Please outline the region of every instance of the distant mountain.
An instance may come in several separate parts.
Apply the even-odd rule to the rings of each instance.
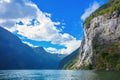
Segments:
[[[34,50],[34,52],[41,58],[41,62],[45,62],[43,63],[42,63],[41,67],[46,68],[44,69],[48,69],[50,67],[55,69],[59,67],[58,66],[61,59],[62,60],[65,55],[59,54],[52,54],[45,51],[43,47],[36,47],[32,49]],[[47,66],[46,67],[46,65],[47,65]],[[48,66],[49,66],[49,67],[48,68]]]
[[[59,69],[73,69],[75,65],[76,64],[79,57],[79,52],[80,48],[78,48],[78,49],[72,52],[72,53],[61,60],[59,65]]]
[[[0,28],[0,69],[57,69],[59,62],[62,58],[57,54],[51,54],[47,52],[41,47],[32,48],[25,44],[23,44],[19,38],[8,31],[4,29],[1,26]]]

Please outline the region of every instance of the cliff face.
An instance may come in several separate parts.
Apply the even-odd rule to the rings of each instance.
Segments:
[[[110,0],[109,2],[101,7],[89,17],[86,20],[84,24],[84,36],[81,45],[79,49],[80,49],[78,53],[79,53],[78,58],[76,57],[78,56],[74,57],[78,59],[76,63],[74,63],[74,67],[71,68],[74,69],[90,69],[107,70],[119,70],[120,68],[120,1],[118,0]],[[67,63],[65,64],[68,64],[66,67],[71,65]],[[69,68],[64,68],[64,65],[63,67],[64,69],[68,69]]]
[[[115,68],[116,65],[120,63],[119,61],[120,55],[120,19],[119,14],[120,16],[120,11],[114,11],[116,12],[112,12],[114,13],[108,16],[105,15],[99,16],[91,20],[91,22],[89,26],[84,26],[84,38],[81,45],[80,49],[81,49],[79,56],[78,67],[84,68],[86,65],[88,68],[91,63],[93,66],[93,68],[102,69],[111,69]],[[114,64],[115,63],[117,64]]]

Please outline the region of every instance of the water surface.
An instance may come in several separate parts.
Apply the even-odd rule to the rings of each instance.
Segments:
[[[82,70],[84,71],[80,70],[0,70],[0,80],[120,80],[120,72],[112,71],[88,71],[86,70],[87,71]]]

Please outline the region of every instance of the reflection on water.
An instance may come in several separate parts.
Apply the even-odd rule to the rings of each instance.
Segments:
[[[73,70],[0,70],[0,80],[120,80],[120,72],[110,71],[89,71]]]

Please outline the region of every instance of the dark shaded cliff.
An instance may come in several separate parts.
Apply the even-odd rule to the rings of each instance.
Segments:
[[[57,69],[58,67],[59,62],[63,57],[63,55],[55,54],[51,54],[47,52],[41,47],[32,48],[25,44],[23,44],[19,38],[8,31],[4,29],[1,26],[0,28],[0,69]]]

